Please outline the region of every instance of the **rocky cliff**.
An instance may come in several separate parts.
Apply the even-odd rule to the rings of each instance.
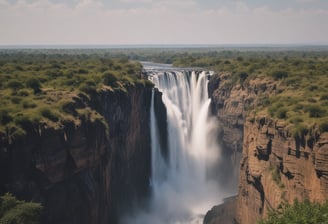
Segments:
[[[304,135],[294,138],[288,131],[285,123],[265,118],[260,118],[253,122],[246,121],[244,128],[244,148],[240,171],[238,203],[238,219],[240,223],[255,223],[259,218],[266,217],[270,209],[277,209],[283,202],[292,203],[296,199],[301,200],[308,199],[311,201],[322,202],[328,198],[328,133],[323,133],[314,138],[310,134]]]
[[[12,140],[8,135],[0,136],[0,193],[11,192],[21,199],[41,202],[44,207],[42,218],[42,223],[65,223],[70,224],[77,223],[81,224],[100,223],[117,223],[119,214],[125,207],[129,207],[136,201],[148,195],[149,191],[150,163],[150,139],[149,116],[151,96],[151,87],[146,87],[140,84],[128,88],[126,92],[122,91],[111,91],[105,89],[89,99],[83,95],[75,96],[74,101],[75,109],[82,105],[90,107],[105,118],[105,123],[98,119],[92,119],[87,115],[78,122],[63,122],[63,126],[54,128],[42,123],[37,126],[26,127],[28,131],[26,136]],[[156,93],[157,98],[160,99],[160,95]]]
[[[287,124],[280,120],[274,120],[260,114],[253,116],[251,111],[256,110],[256,106],[261,104],[261,96],[275,94],[277,90],[277,83],[269,79],[257,79],[244,83],[240,79],[235,83],[231,82],[230,73],[222,73],[212,77],[210,81],[209,90],[212,100],[212,112],[217,115],[222,130],[219,138],[230,161],[238,161],[238,156],[241,152],[240,166],[237,165],[239,173],[239,184],[235,219],[230,219],[231,223],[237,222],[241,224],[254,224],[259,219],[267,216],[269,210],[277,208],[280,204],[285,202],[292,203],[295,199],[315,201],[322,201],[328,199],[328,133],[308,133],[294,138],[288,130]],[[220,223],[219,219],[213,218],[206,223]]]

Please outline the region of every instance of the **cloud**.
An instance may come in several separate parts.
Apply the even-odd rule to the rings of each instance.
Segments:
[[[296,9],[290,8],[283,10],[274,10],[267,6],[261,7],[252,7],[240,1],[234,2],[233,6],[223,6],[215,8],[201,8],[196,1],[153,0],[147,7],[142,4],[133,5],[128,8],[120,7],[112,7],[99,0],[82,0],[70,5],[62,3],[55,3],[48,0],[38,0],[31,2],[21,0],[11,5],[6,0],[0,0],[0,44],[193,44],[248,43],[328,43],[328,32],[326,24],[321,21],[328,21],[328,11],[324,9]],[[120,0],[124,1],[151,1],[149,0]]]

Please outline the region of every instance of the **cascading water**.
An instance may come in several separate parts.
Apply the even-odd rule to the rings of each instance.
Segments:
[[[209,72],[161,71],[153,71],[149,78],[163,94],[162,99],[166,107],[167,113],[168,145],[168,151],[167,158],[164,158],[160,144],[159,137],[159,128],[156,122],[156,116],[154,108],[154,91],[152,96],[151,111],[151,119],[152,174],[151,179],[152,197],[148,208],[138,212],[135,216],[129,218],[125,223],[153,223],[157,224],[167,223],[171,224],[190,223],[202,223],[205,213],[214,205],[218,204],[223,197],[220,193],[218,184],[208,176],[208,172],[219,159],[219,151],[216,141],[216,137],[215,128],[217,125],[214,118],[209,117],[209,108],[210,100],[208,96],[207,89],[208,79],[211,74]]]

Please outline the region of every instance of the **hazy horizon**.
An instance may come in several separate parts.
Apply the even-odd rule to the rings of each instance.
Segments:
[[[292,0],[288,1],[280,0],[273,1],[247,0],[122,0],[104,1],[106,0],[0,0],[0,27],[1,31],[0,46],[7,46],[78,45],[148,45],[258,45],[328,45],[328,28],[325,21],[328,21],[328,0]]]
[[[201,49],[224,50],[250,50],[254,49],[267,50],[287,49],[288,50],[292,49],[299,50],[307,50],[305,49],[314,50],[328,50],[328,44],[322,43],[305,43],[303,44],[184,44],[186,45],[180,44],[46,44],[48,45],[43,44],[39,45],[40,44],[23,45],[25,44],[5,45],[0,45],[0,50],[11,49],[13,50],[18,49],[27,49],[45,50],[49,49],[57,50],[64,49],[62,50],[86,49],[84,50],[93,49],[156,49],[166,49],[170,50],[179,49],[183,50],[184,49]]]

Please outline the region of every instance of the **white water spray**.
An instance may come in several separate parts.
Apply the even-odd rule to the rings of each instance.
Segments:
[[[207,92],[208,76],[211,75],[207,72],[200,73],[179,71],[171,72],[166,72],[156,71],[150,78],[155,85],[163,94],[162,99],[166,107],[167,113],[168,143],[168,159],[163,157],[159,139],[159,130],[156,121],[156,116],[154,108],[154,91],[152,96],[151,111],[151,118],[152,176],[151,175],[152,196],[149,208],[138,212],[136,216],[131,217],[124,222],[129,223],[178,224],[187,223],[197,223],[201,224],[206,211],[221,201],[224,195],[220,195],[219,186],[212,180],[208,177],[207,172],[219,159],[219,149],[216,143],[215,127],[218,127],[214,119],[209,117],[209,111],[210,100]]]

